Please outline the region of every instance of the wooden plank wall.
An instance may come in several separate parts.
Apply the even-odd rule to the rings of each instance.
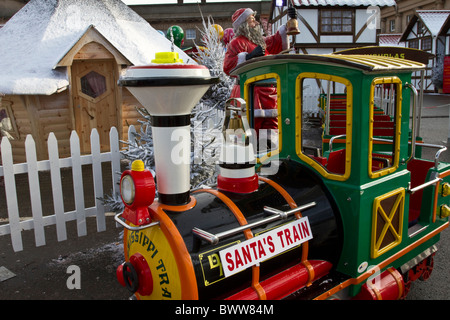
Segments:
[[[6,96],[2,98],[2,106],[10,105],[12,112],[11,117],[11,121],[17,128],[16,132],[11,133],[15,139],[11,141],[14,163],[21,163],[26,162],[25,147],[25,139],[28,134],[32,135],[36,143],[37,160],[48,160],[47,141],[50,132],[54,133],[58,141],[59,151],[59,157],[70,157],[70,136],[74,120],[69,108],[69,90],[68,90],[48,96]],[[122,106],[122,128],[118,128],[121,140],[127,141],[128,137],[128,129],[130,125],[134,125],[138,131],[140,126],[138,119],[144,120],[136,110],[134,106],[142,106],[129,92],[126,88],[122,88],[123,99]]]
[[[46,144],[49,133],[53,131],[59,142],[60,157],[70,156],[70,146],[69,141],[72,128],[68,105],[68,91],[48,96],[5,96],[2,102],[11,104],[12,116],[11,122],[16,125],[17,131],[11,133],[15,139],[11,141],[13,151],[14,163],[26,162],[25,151],[25,139],[27,134],[31,134],[34,138],[36,142],[37,156],[38,160],[48,159],[48,156]]]
[[[141,108],[143,107],[137,100],[126,88],[122,88],[122,100],[123,98],[122,107],[122,136],[124,141],[128,141],[128,132],[130,125],[134,126],[137,132],[139,132],[141,124],[137,120],[145,120],[136,110],[136,106]]]

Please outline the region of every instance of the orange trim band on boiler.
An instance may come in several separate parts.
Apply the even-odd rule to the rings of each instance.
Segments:
[[[214,189],[199,189],[201,190],[197,190],[193,193],[203,192],[206,192],[212,194],[221,200],[232,212],[241,226],[247,224],[247,220],[246,219],[240,210],[232,200],[230,199],[224,194]],[[253,234],[250,229],[247,229],[243,231],[246,238],[247,239],[253,238]]]
[[[277,183],[270,179],[264,177],[258,176],[258,179],[269,184],[270,185],[280,193],[292,209],[297,207],[297,205],[296,203],[289,193],[282,187]]]
[[[258,176],[259,180],[263,181],[263,182],[267,183],[279,192],[283,197],[292,209],[297,208],[297,204],[288,192],[284,188],[274,181],[270,179],[264,177]],[[314,270],[309,263],[307,259],[308,259],[309,245],[309,241],[307,241],[302,244],[302,255],[301,260],[307,269],[309,274],[309,281],[306,286],[309,286],[314,278],[315,274],[314,275]],[[296,219],[302,218],[301,212],[295,213]]]
[[[383,300],[379,289],[370,281],[368,281],[367,284],[368,289],[371,291],[371,295],[373,295],[377,298],[372,300]]]
[[[248,224],[246,219],[239,208],[237,207],[235,203],[224,194],[214,189],[202,189],[200,190],[196,190],[195,193],[200,192],[206,192],[211,194],[215,196],[221,200],[232,212],[241,226]],[[258,296],[260,300],[266,300],[266,294],[259,282],[260,273],[259,270],[259,266],[252,266],[252,286]],[[253,238],[253,234],[250,229],[246,229],[244,232],[245,237],[247,240]]]
[[[297,207],[296,203],[289,193],[281,186],[277,183],[270,179],[264,177],[258,176],[259,180],[260,180],[267,183],[277,190],[283,197],[292,209]],[[302,262],[307,260],[309,248],[309,244],[308,241],[302,244],[302,256],[301,260]],[[296,219],[298,219],[302,218],[302,216],[301,212],[297,212],[296,214],[295,212]],[[313,280],[314,276],[310,274],[310,278]],[[309,271],[312,270],[308,268]]]
[[[178,267],[182,291],[181,300],[198,300],[197,282],[190,255],[182,237],[173,222],[164,211],[164,205],[162,205],[158,202],[154,202],[149,208],[152,214],[152,218],[160,222],[160,227],[171,247]]]
[[[397,298],[397,300],[401,298],[403,294],[404,290],[404,283],[401,274],[398,272],[397,272],[395,268],[392,267],[387,269],[392,276],[395,280],[397,284],[399,292]]]

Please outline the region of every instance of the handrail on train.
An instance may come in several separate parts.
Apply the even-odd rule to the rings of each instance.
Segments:
[[[447,147],[442,145],[431,144],[427,143],[420,143],[419,145],[422,147],[436,148],[439,149],[436,153],[434,157],[435,168],[437,169],[438,168],[439,160],[441,153],[447,150]],[[393,140],[389,139],[377,138],[373,138],[374,141],[378,141],[383,142],[393,143]],[[414,144],[410,141],[407,143],[412,144]]]
[[[436,148],[439,149],[436,153],[434,157],[435,168],[437,169],[438,168],[439,160],[441,153],[447,150],[447,147],[442,145],[431,144],[427,143],[420,143],[419,145],[422,147]],[[343,133],[342,135],[332,136],[334,137],[330,138],[329,145],[329,151],[332,152],[333,150],[333,143],[335,139],[343,138],[347,136]],[[393,140],[391,139],[378,138],[374,137],[373,140],[376,141],[384,142],[393,143]],[[409,145],[414,143],[415,146],[415,141],[413,139],[413,142],[409,141]]]
[[[448,149],[446,146],[439,145],[426,143],[420,143],[420,146],[423,147],[435,148],[440,149],[436,153],[434,157],[434,166],[437,171],[438,168],[440,154]],[[407,191],[412,194],[429,186],[433,185],[442,180],[441,178],[436,178],[415,187],[411,189],[411,183],[408,184]],[[329,146],[329,151],[332,152],[332,144],[335,139],[342,138],[346,136],[345,134],[341,135],[334,136],[330,139]],[[374,141],[393,143],[393,140],[389,139],[379,138],[373,138]],[[411,141],[409,144],[413,144]],[[411,157],[408,161],[412,159]]]
[[[329,152],[332,152],[333,150],[333,143],[335,139],[343,138],[346,137],[346,134],[340,134],[342,135],[337,135],[330,138],[329,143]]]

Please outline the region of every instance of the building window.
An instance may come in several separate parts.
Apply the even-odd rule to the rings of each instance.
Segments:
[[[423,38],[421,42],[421,47],[422,47],[421,49],[425,51],[431,51],[432,47],[432,39],[429,37],[425,38]]]
[[[425,32],[425,28],[423,23],[421,23],[423,22],[419,20],[418,22],[417,20],[417,33],[419,34],[423,34]]]
[[[410,24],[409,23],[413,15],[407,15],[406,18],[406,24]]]
[[[389,28],[390,32],[395,32],[395,20],[390,20],[389,23]]]
[[[407,43],[409,43],[409,48],[411,48],[418,49],[419,47],[419,43],[418,39],[413,39],[415,40],[411,40]]]
[[[320,16],[321,34],[353,34],[353,10],[340,10],[334,9],[332,10],[322,10]]]
[[[186,32],[186,40],[195,40],[196,38],[196,30],[194,29],[187,29]]]
[[[94,71],[91,71],[81,78],[81,91],[86,95],[92,98],[96,98],[106,92],[106,80],[104,76]]]

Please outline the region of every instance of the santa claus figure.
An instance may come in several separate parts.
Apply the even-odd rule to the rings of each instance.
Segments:
[[[227,46],[223,69],[225,73],[229,75],[232,70],[239,65],[253,58],[273,54],[277,54],[289,48],[289,43],[286,25],[281,26],[275,34],[267,37],[263,37],[261,25],[255,18],[256,12],[249,8],[240,8],[232,16],[232,23],[235,36]],[[265,83],[265,84],[256,86],[253,93],[254,99],[254,114],[255,120],[254,125],[256,130],[261,129],[278,129],[277,112],[277,101],[276,84]],[[232,91],[231,97],[240,97],[240,88],[237,82]],[[296,18],[296,12],[294,8],[289,8],[288,12],[289,18]]]

